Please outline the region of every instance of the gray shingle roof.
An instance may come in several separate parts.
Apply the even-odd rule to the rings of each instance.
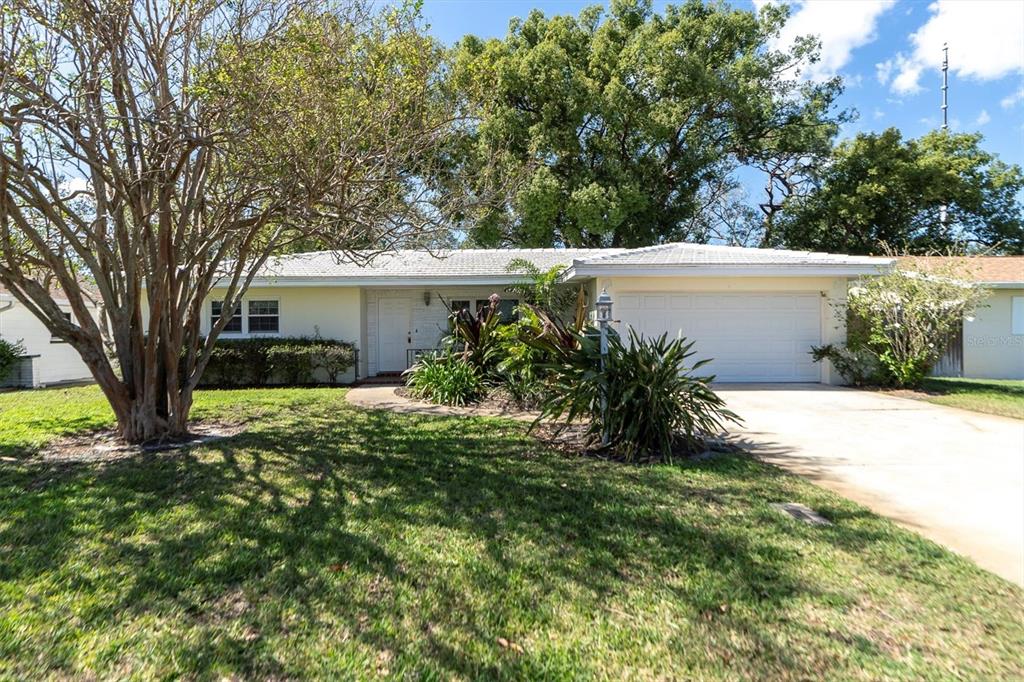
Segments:
[[[585,265],[817,265],[873,265],[884,264],[890,260],[863,256],[852,256],[814,252],[684,243],[672,243],[622,251],[584,260]]]
[[[622,252],[622,249],[467,249],[431,252],[416,250],[402,250],[380,254],[369,260],[357,254],[353,258],[339,252],[327,251],[296,254],[271,259],[256,276],[265,278],[298,277],[335,278],[386,278],[501,277],[509,276],[509,264],[518,258],[529,261],[542,271],[557,266],[567,267],[575,260],[612,255]]]
[[[774,267],[799,266],[879,267],[891,263],[888,259],[806,252],[681,243],[633,249],[473,249],[440,251],[404,250],[383,253],[371,258],[360,254],[348,255],[342,252],[324,251],[289,255],[270,259],[256,276],[263,280],[354,280],[375,280],[498,279],[515,280],[518,274],[509,272],[509,264],[516,259],[528,260],[542,271],[559,266],[582,272],[610,271],[627,267],[640,268],[651,267],[655,272],[665,267],[734,266]]]

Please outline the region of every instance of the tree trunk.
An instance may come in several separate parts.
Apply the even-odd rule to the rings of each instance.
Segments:
[[[105,357],[101,358],[91,353],[83,353],[83,357],[89,366],[98,384],[109,402],[116,417],[118,433],[124,441],[135,444],[181,438],[188,435],[188,418],[192,402],[191,383],[178,389],[177,382],[169,382],[167,376],[168,366],[163,362],[156,362],[147,370],[144,362],[135,362],[132,353],[121,360],[127,367],[122,366],[122,376],[132,380],[122,379],[113,372]],[[168,390],[168,383],[174,385],[174,390]]]

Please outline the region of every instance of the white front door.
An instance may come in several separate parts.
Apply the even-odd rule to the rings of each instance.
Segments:
[[[378,371],[383,372],[404,371],[407,367],[407,351],[410,347],[411,325],[411,301],[404,297],[383,297],[378,300]]]
[[[809,350],[821,341],[821,296],[818,292],[798,293],[706,293],[647,292],[619,294],[615,312],[623,322],[646,336],[657,336],[667,332],[670,338],[681,336],[695,342],[696,355],[690,360],[713,359],[697,373],[714,374],[718,382],[820,382],[820,366],[814,362]]]

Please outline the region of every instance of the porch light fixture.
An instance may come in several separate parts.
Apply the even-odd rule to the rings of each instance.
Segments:
[[[424,305],[429,307],[431,299],[431,294],[429,290],[425,291],[424,292],[423,297]]]
[[[602,373],[606,366],[606,358],[608,354],[608,326],[612,321],[612,299],[604,287],[595,302],[596,316],[599,328],[601,363]],[[609,442],[609,435],[607,429],[608,420],[607,415],[609,405],[607,395],[602,391],[601,400],[601,406],[603,417],[604,429],[602,435],[602,445],[607,446]]]
[[[595,302],[596,313],[597,321],[601,323],[607,323],[612,321],[612,313],[613,301],[606,289],[603,289]]]

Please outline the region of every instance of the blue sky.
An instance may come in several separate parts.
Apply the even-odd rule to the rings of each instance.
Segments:
[[[894,126],[914,138],[940,125],[940,69],[942,41],[950,45],[950,128],[961,131],[980,131],[985,137],[984,147],[1009,162],[1024,165],[1024,0],[937,0],[931,3],[908,0],[800,0],[793,2],[790,26],[779,42],[791,41],[793,33],[819,35],[823,44],[823,60],[811,77],[826,77],[836,72],[843,76],[847,86],[839,105],[856,109],[860,117],[843,129],[842,136]],[[434,34],[449,45],[468,32],[483,37],[503,37],[511,17],[524,16],[534,7],[548,14],[575,14],[588,5],[605,3],[570,0],[424,0],[424,12]],[[732,5],[754,10],[755,2],[737,0]]]

